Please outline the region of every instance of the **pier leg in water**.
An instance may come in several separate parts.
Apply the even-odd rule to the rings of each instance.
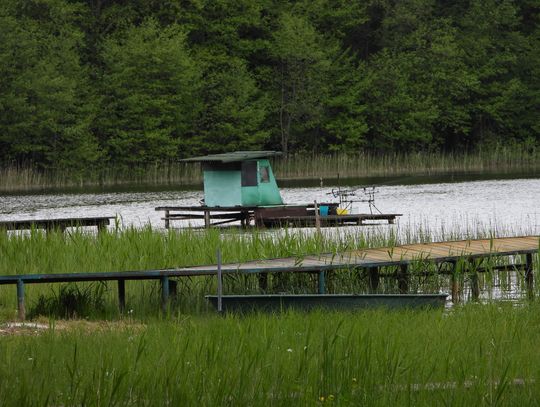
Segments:
[[[368,269],[369,287],[369,292],[372,293],[376,293],[378,289],[379,283],[379,268],[377,267],[373,267]]]
[[[399,293],[404,294],[408,293],[409,289],[409,281],[408,268],[408,264],[401,264],[399,267],[397,274]]]
[[[319,234],[320,232],[321,225],[320,216],[319,207],[316,200],[315,199],[314,203],[315,219],[316,229]]]
[[[325,294],[326,292],[326,284],[325,277],[326,279],[325,273],[326,275],[325,271],[320,271],[318,275],[318,294]]]
[[[526,255],[526,262],[525,277],[528,295],[530,299],[534,297],[534,292],[533,290],[534,284],[533,257],[531,253],[527,254]]]
[[[100,234],[106,231],[109,223],[108,221],[99,221],[97,225],[98,234]]]
[[[205,228],[210,228],[210,211],[204,211],[204,216]]]
[[[259,273],[258,277],[259,287],[260,291],[265,292],[267,291],[268,285],[268,273]]]
[[[479,277],[478,272],[474,271],[470,273],[471,289],[472,300],[476,301],[478,300],[480,295],[479,281]]]
[[[168,229],[169,229],[170,225],[170,221],[169,216],[170,212],[169,210],[165,210],[165,217],[164,215],[165,221],[165,228]]]
[[[119,310],[120,314],[124,314],[125,312],[125,280],[121,279],[119,280],[118,281],[118,292]]]
[[[161,306],[163,314],[166,314],[168,309],[169,295],[169,277],[167,276],[162,276],[161,279],[161,286],[162,290],[161,297]]]
[[[459,302],[460,283],[457,268],[456,262],[452,261],[451,263],[450,261],[451,267],[451,288],[452,302],[455,304]]]
[[[480,295],[479,278],[478,270],[484,260],[483,258],[477,259],[469,258],[466,264],[467,270],[466,270],[469,274],[470,278],[471,292],[471,297],[473,301],[477,301]]]
[[[26,316],[25,301],[25,293],[24,291],[25,289],[23,280],[18,279],[17,284],[17,289],[18,311],[18,316],[19,320],[24,321]]]

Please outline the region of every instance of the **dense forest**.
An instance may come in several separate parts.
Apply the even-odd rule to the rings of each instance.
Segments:
[[[289,152],[372,152],[469,150],[492,144],[536,148],[540,139],[540,5],[538,0],[401,0],[298,0],[1,0],[0,5],[0,163],[4,165],[29,163],[44,168],[78,169],[113,164],[126,167],[164,161],[200,154],[243,149],[274,149]]]

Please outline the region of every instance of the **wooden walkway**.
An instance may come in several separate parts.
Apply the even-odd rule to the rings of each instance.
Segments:
[[[418,261],[435,263],[456,262],[462,259],[469,259],[537,253],[540,249],[540,236],[517,237],[454,241],[404,245],[392,247],[364,249],[348,251],[341,253],[326,253],[318,255],[252,261],[248,262],[226,264],[222,265],[223,272],[272,272],[297,271],[301,272],[352,268],[369,268],[407,265]],[[190,275],[203,274],[215,274],[216,265],[182,268],[183,272]]]
[[[268,273],[295,272],[318,273],[318,294],[325,294],[325,276],[327,272],[334,270],[357,268],[369,270],[370,288],[377,289],[378,281],[378,271],[380,267],[396,266],[398,270],[397,276],[399,291],[405,294],[408,290],[408,265],[415,262],[448,263],[455,265],[460,261],[467,263],[471,260],[505,256],[525,255],[526,259],[525,264],[516,265],[524,268],[527,285],[532,288],[533,280],[533,255],[540,252],[540,236],[526,236],[520,237],[468,240],[405,245],[393,247],[353,250],[340,253],[328,253],[298,257],[281,258],[226,264],[221,265],[221,269],[224,274],[240,273],[258,273],[261,289],[266,290],[265,279]],[[20,319],[25,319],[25,284],[104,281],[116,280],[118,284],[119,307],[122,312],[125,307],[125,280],[161,280],[161,300],[162,310],[166,312],[170,294],[175,292],[176,282],[170,278],[217,275],[217,264],[210,265],[157,270],[81,273],[6,275],[0,277],[0,285],[17,285],[18,310]]]
[[[228,207],[186,206],[170,206],[156,207],[155,211],[165,211],[162,219],[165,223],[165,228],[170,228],[171,221],[184,220],[204,220],[204,228],[239,222],[243,228],[252,224],[257,227],[282,227],[286,226],[297,227],[309,227],[316,226],[318,221],[321,227],[360,225],[371,224],[365,222],[386,221],[390,224],[394,224],[397,217],[403,214],[375,214],[369,213],[340,215],[332,214],[316,216],[315,204],[306,204],[304,205],[280,205],[269,207],[242,206]],[[325,206],[337,208],[338,203],[319,203],[317,207]]]
[[[11,220],[5,221],[0,221],[0,230],[17,230],[44,229],[47,231],[55,230],[62,231],[69,227],[79,227],[96,226],[99,231],[105,230],[108,225],[110,225],[110,220],[115,218],[115,216],[104,216],[102,217],[86,217],[64,218],[40,219]]]

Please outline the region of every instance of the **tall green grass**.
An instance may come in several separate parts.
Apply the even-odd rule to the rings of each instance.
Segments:
[[[369,311],[353,313],[288,313],[280,316],[264,315],[213,317],[188,317],[181,315],[170,321],[150,321],[147,325],[95,326],[82,325],[66,330],[60,322],[51,331],[36,335],[16,335],[1,337],[2,355],[0,362],[0,398],[3,406],[83,406],[162,406],[166,405],[245,406],[315,406],[319,405],[418,406],[448,405],[463,406],[536,405],[540,397],[540,353],[536,351],[540,338],[540,305],[535,303],[527,307],[469,305],[446,314],[441,311]]]
[[[273,167],[279,179],[304,179],[335,178],[338,173],[343,178],[412,175],[432,175],[452,173],[512,173],[530,171],[538,171],[540,167],[540,150],[526,151],[522,149],[498,147],[493,149],[470,152],[442,153],[438,152],[430,152],[374,154],[367,153],[353,154],[346,154],[316,155],[308,156],[299,154],[290,156],[288,160],[277,161]]]
[[[221,250],[224,262],[229,263],[277,257],[296,257],[300,261],[306,255],[324,253],[340,253],[347,250],[369,247],[390,247],[400,244],[432,241],[434,232],[421,228],[403,233],[390,228],[373,229],[367,228],[350,232],[315,234],[299,230],[285,230],[280,233],[257,231],[250,233],[231,231],[224,233],[219,230],[170,230],[165,233],[149,228],[141,229],[128,228],[94,235],[75,230],[66,235],[59,233],[45,234],[35,230],[29,233],[0,234],[0,275],[146,270],[215,264],[217,249]],[[90,310],[86,315],[96,318],[118,318],[116,282],[102,283],[80,283],[68,289],[61,285],[27,284],[27,307],[32,315],[46,313],[72,298],[77,298],[92,305],[82,309]],[[178,296],[171,309],[191,313],[210,311],[203,295],[215,293],[216,278],[204,277],[182,278],[178,279]],[[156,314],[159,307],[160,289],[159,282],[127,281],[127,308],[132,310],[138,319]],[[410,268],[410,291],[415,292],[428,292],[449,291],[451,277],[434,273],[434,267],[419,264]],[[328,274],[328,291],[336,293],[361,293],[370,290],[366,270],[351,269]],[[268,292],[314,293],[317,289],[317,275],[288,273],[280,275],[270,275]],[[525,290],[524,276],[512,272],[513,280],[509,280],[509,273],[487,273],[479,276],[479,283],[483,292],[488,292],[495,287],[505,292]],[[226,294],[260,293],[257,276],[227,275],[224,282]],[[15,286],[0,286],[0,319],[14,318],[16,305]],[[467,228],[462,230],[443,230],[439,240],[492,237],[491,231],[480,228],[473,230]],[[380,292],[398,292],[393,268],[382,271],[389,276],[381,278]],[[463,295],[467,297],[470,284],[470,275],[462,274]],[[490,266],[500,264],[508,259],[499,259],[488,262]],[[425,276],[426,271],[432,272],[432,276]],[[64,311],[61,316],[72,312]]]
[[[288,159],[277,159],[274,163],[274,171],[279,180],[334,178],[338,175],[344,178],[415,175],[433,175],[451,173],[469,173],[473,172],[494,173],[509,173],[538,172],[540,168],[540,150],[514,147],[496,147],[488,150],[479,150],[475,152],[446,153],[430,152],[376,154],[367,153],[347,154],[342,153],[330,154],[298,154],[289,156]],[[165,162],[144,166],[125,168],[107,166],[76,172],[69,170],[39,170],[32,166],[0,166],[0,191],[6,192],[89,186],[110,187],[128,185],[183,185],[199,183],[202,181],[199,165],[178,162]]]

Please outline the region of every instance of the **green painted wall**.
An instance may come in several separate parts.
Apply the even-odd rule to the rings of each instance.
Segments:
[[[240,170],[225,170],[205,169],[204,176],[205,204],[209,206],[254,206],[281,205],[283,202],[270,164],[267,159],[257,160],[257,174],[258,186],[241,186],[242,182]],[[263,167],[268,168],[268,173],[267,182],[263,182]]]
[[[258,181],[259,179],[258,192],[257,202],[255,205],[259,206],[272,205],[279,205],[284,204],[280,194],[269,160],[265,159],[259,159],[258,162]],[[268,167],[268,182],[262,182],[261,175],[261,167]],[[245,203],[243,205],[249,205],[251,204]],[[244,202],[248,202],[244,199],[244,195],[243,197]]]
[[[206,170],[204,173],[204,194],[205,204],[208,206],[233,206],[242,205],[241,184],[241,175],[240,171],[224,170],[226,171],[214,171]]]

